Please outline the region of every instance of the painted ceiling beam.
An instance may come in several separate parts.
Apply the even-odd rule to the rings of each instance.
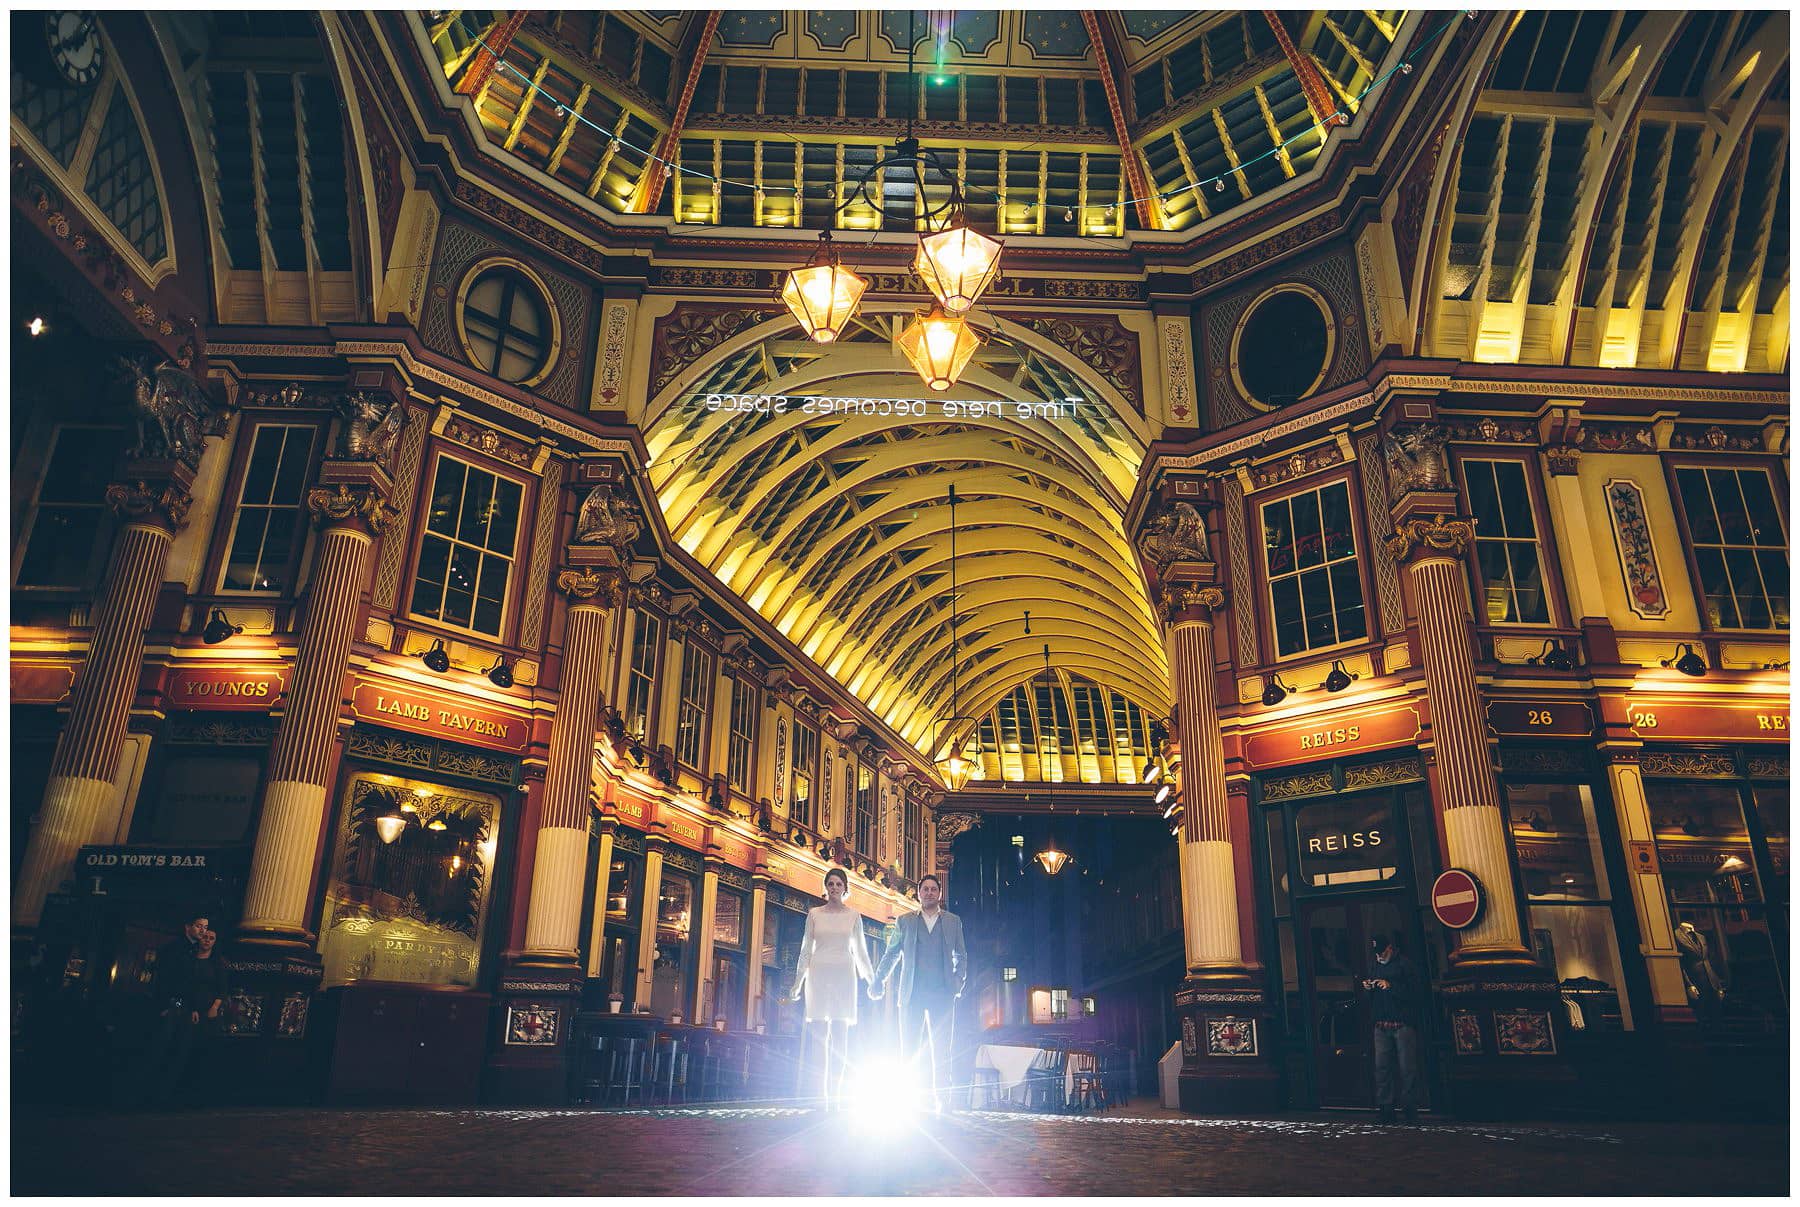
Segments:
[[[1130,138],[1130,128],[1121,93],[1119,76],[1113,64],[1124,64],[1117,40],[1109,24],[1101,19],[1102,14],[1092,10],[1082,10],[1080,14],[1089,35],[1099,69],[1130,195],[1134,200],[1140,225],[1151,230],[1165,229],[1160,202],[1152,193],[1142,161]]]
[[[1333,101],[1329,88],[1313,60],[1298,49],[1285,27],[1280,12],[1273,10],[1262,10],[1284,55],[1295,72],[1308,105],[1317,123],[1325,127],[1348,124],[1348,115],[1340,112],[1337,104]]]
[[[497,66],[500,56],[506,53],[513,38],[524,24],[527,14],[526,10],[518,10],[508,14],[488,35],[482,38],[483,44],[477,51],[455,89],[457,95],[478,96]]]
[[[690,25],[689,35],[697,34],[683,48],[689,63],[687,74],[668,130],[659,142],[654,156],[647,166],[632,213],[653,213],[657,207],[668,177],[669,161],[676,153],[693,96],[696,90],[706,56],[722,16],[722,11],[715,10],[704,13],[704,21],[697,26]]]

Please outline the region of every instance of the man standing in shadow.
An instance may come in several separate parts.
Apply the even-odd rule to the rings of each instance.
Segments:
[[[921,910],[901,917],[868,990],[871,1000],[878,1000],[898,963],[900,971],[898,1002],[903,1046],[914,1068],[925,1058],[932,1073],[932,1108],[941,1114],[951,1084],[948,1072],[954,1034],[954,1009],[967,981],[968,959],[960,917],[942,908],[943,891],[941,881],[935,874],[926,874],[918,885]]]

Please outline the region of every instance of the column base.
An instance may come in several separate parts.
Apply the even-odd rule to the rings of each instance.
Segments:
[[[261,936],[237,941],[229,954],[231,977],[217,1052],[220,1060],[215,1084],[222,1101],[233,1104],[298,1105],[317,1103],[322,1095],[325,1070],[324,1049],[319,1040],[315,1007],[323,974],[322,962],[308,942],[285,937]]]
[[[481,1100],[486,1104],[519,1106],[556,1106],[568,1104],[573,1030],[587,978],[577,962],[518,959],[508,962],[493,999]]]
[[[1178,1081],[1179,1109],[1198,1114],[1273,1114],[1282,1108],[1284,1095],[1274,1047],[1273,1010],[1265,995],[1242,970],[1220,970],[1214,973],[1192,973],[1175,995],[1175,1007],[1180,1020],[1183,1062]]]
[[[1568,1056],[1568,1016],[1555,981],[1538,965],[1465,961],[1454,967],[1439,991],[1449,1041],[1444,1047],[1450,1112],[1462,1119],[1540,1118],[1560,1113],[1576,1078]]]

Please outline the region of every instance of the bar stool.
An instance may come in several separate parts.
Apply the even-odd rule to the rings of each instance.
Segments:
[[[597,1096],[603,1096],[609,1082],[612,1054],[607,1035],[588,1032],[583,1038],[576,1063],[573,1089],[570,1097],[576,1105],[590,1105]]]
[[[642,1106],[646,1093],[644,1074],[646,1057],[646,1038],[639,1035],[611,1036],[607,1045],[609,1053],[607,1079],[602,1102],[611,1105],[616,1092],[621,1107],[631,1107],[633,1094]]]
[[[1000,1074],[997,1069],[986,1067],[974,1067],[972,1073],[970,1093],[972,1109],[988,1110],[993,1108],[995,1101],[1000,1095]],[[973,1106],[979,1094],[979,1107]]]
[[[688,1102],[688,1081],[689,1041],[683,1036],[666,1031],[657,1033],[652,1054],[653,1080],[656,1097],[664,1105],[675,1105],[678,1097],[682,1106]]]

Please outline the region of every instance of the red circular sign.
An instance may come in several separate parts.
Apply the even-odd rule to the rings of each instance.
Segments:
[[[1470,872],[1453,868],[1445,871],[1434,881],[1431,892],[1432,905],[1435,915],[1444,926],[1459,930],[1471,925],[1480,914],[1483,902],[1483,895],[1480,883]]]

